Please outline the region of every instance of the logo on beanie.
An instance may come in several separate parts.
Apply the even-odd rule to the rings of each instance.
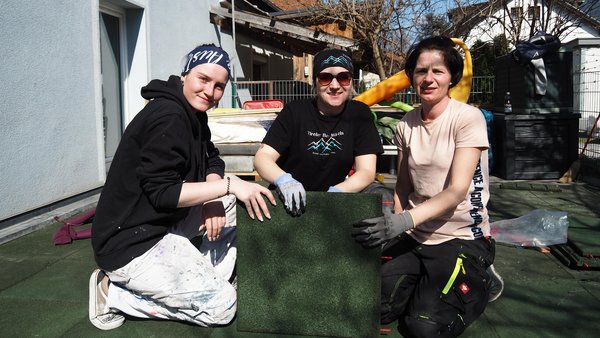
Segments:
[[[351,73],[353,73],[353,68],[352,59],[349,53],[343,50],[331,48],[332,49],[325,49],[315,55],[313,62],[313,80],[325,68],[338,66],[347,69]]]
[[[230,73],[230,62],[228,54],[223,50],[215,46],[211,45],[203,45],[198,47],[193,50],[187,55],[187,59],[182,71],[182,75],[188,72],[193,68],[198,65],[206,63],[218,64],[224,68]]]
[[[352,64],[345,55],[343,55],[338,57],[332,56],[330,56],[321,63],[322,68],[332,67],[338,65],[347,69],[352,69]]]

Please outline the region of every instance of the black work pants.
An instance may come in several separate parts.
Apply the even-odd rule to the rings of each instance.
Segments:
[[[398,320],[398,329],[404,337],[457,337],[475,320],[482,314],[488,302],[490,279],[485,269],[493,263],[495,252],[495,242],[489,239],[469,240],[456,239],[437,245],[423,245],[405,234],[385,245],[383,250],[384,262],[382,268],[382,297],[381,320],[384,325]]]

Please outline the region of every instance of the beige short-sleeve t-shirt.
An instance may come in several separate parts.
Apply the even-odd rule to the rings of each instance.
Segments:
[[[485,118],[479,109],[455,100],[451,99],[445,111],[432,122],[424,122],[421,117],[421,109],[418,108],[406,114],[396,127],[395,142],[399,152],[408,157],[408,166],[409,176],[414,190],[408,197],[409,209],[440,193],[448,184],[450,171],[455,149],[468,147],[485,148],[473,176],[469,190],[463,201],[452,211],[435,219],[419,225],[416,229],[410,230],[409,234],[418,241],[424,244],[437,244],[456,238],[471,240],[490,236],[489,218],[486,206],[489,200],[488,141]]]

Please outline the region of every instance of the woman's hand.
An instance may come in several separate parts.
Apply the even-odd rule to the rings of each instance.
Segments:
[[[211,241],[218,239],[219,236],[222,229],[226,223],[226,216],[224,207],[222,201],[217,200],[215,201],[211,201],[204,203],[202,210],[202,220],[200,230],[206,229],[206,235],[208,240]]]
[[[253,219],[258,218],[262,223],[263,219],[263,214],[268,219],[272,219],[266,203],[264,200],[263,195],[269,200],[272,205],[276,205],[275,198],[269,189],[258,184],[236,179],[230,182],[231,186],[229,191],[234,194],[236,198],[244,203],[249,215]]]

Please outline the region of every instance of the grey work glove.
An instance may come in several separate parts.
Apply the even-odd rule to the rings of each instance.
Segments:
[[[277,188],[276,190],[284,204],[287,212],[293,216],[300,216],[305,211],[306,201],[306,192],[302,184],[296,180],[288,173],[284,173],[275,179],[274,183]]]
[[[365,219],[354,224],[351,234],[358,243],[365,247],[374,247],[379,246],[398,236],[407,230],[414,228],[414,222],[410,213],[406,209],[403,213],[397,214],[386,213],[382,216],[374,218]]]

